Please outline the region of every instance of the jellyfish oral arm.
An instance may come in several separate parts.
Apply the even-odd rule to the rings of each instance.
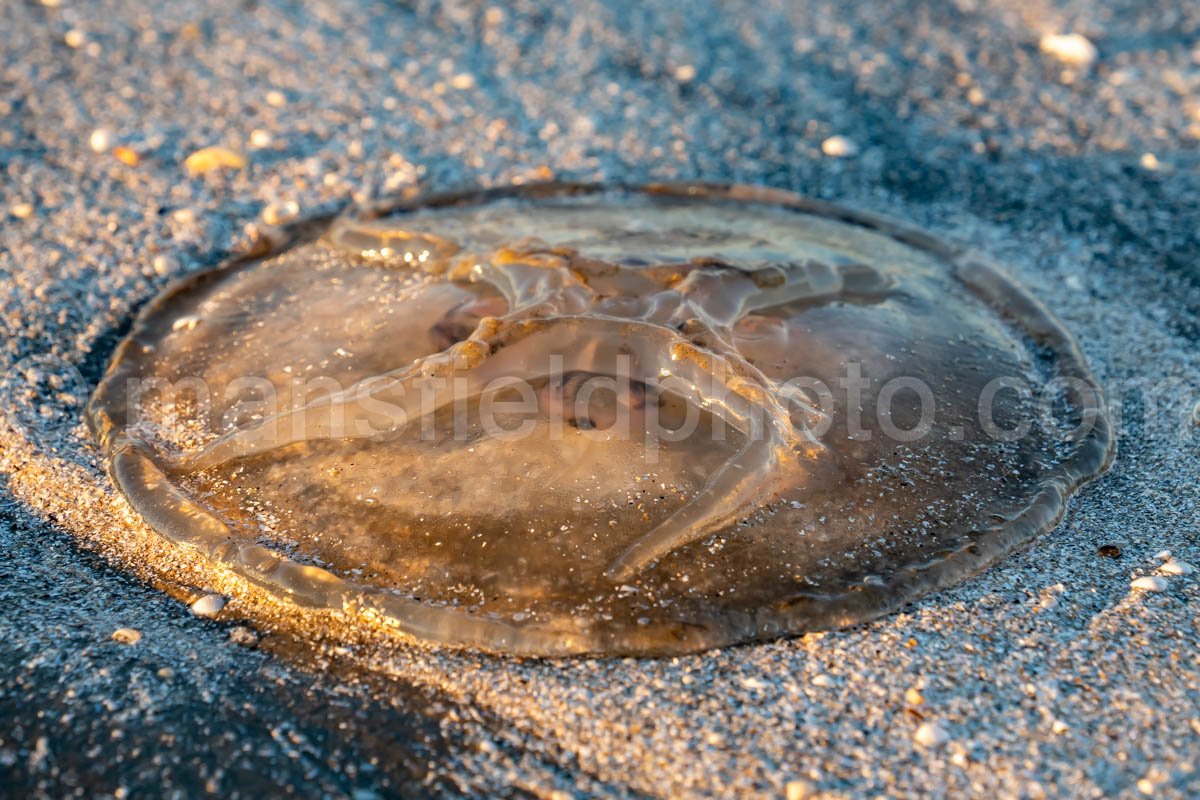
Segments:
[[[506,381],[555,380],[551,366],[557,358],[558,381],[568,372],[621,376],[644,385],[669,379],[671,389],[687,402],[710,411],[747,437],[740,449],[707,479],[695,498],[627,548],[605,572],[612,580],[625,580],[677,548],[703,538],[745,517],[784,489],[802,485],[823,448],[808,432],[794,427],[787,405],[801,405],[812,419],[822,414],[774,383],[737,353],[728,336],[731,326],[752,309],[835,296],[844,288],[840,271],[815,260],[752,274],[722,266],[685,266],[686,276],[675,285],[664,279],[657,291],[620,307],[631,316],[612,315],[582,273],[567,269],[572,255],[540,249],[503,249],[487,257],[459,253],[446,278],[464,284],[488,284],[501,295],[510,313],[482,319],[465,340],[374,381],[304,407],[279,413],[256,425],[227,433],[176,465],[185,470],[200,469],[314,438],[360,438],[384,434],[425,418],[452,402],[475,399]]]
[[[613,579],[627,578],[672,550],[706,536],[748,514],[786,486],[795,486],[806,459],[821,451],[821,444],[793,427],[788,414],[767,388],[745,377],[747,368],[716,353],[699,349],[670,328],[644,322],[583,316],[562,316],[509,321],[486,319],[472,338],[373,382],[226,434],[173,465],[182,472],[203,469],[315,438],[362,438],[386,434],[459,400],[477,398],[508,381],[550,376],[551,357],[558,357],[561,371],[609,375],[625,374],[639,383],[663,382],[687,402],[708,410],[745,435],[747,443],[712,475],[689,503],[628,548],[608,570]]]
[[[680,547],[707,537],[755,511],[777,493],[796,483],[797,473],[803,473],[803,467],[796,453],[769,438],[751,438],[738,453],[723,464],[707,481],[698,494],[684,506],[624,550],[607,568],[605,576],[616,582],[627,581],[654,562]]]

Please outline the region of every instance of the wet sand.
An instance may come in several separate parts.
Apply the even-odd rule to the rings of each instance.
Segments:
[[[1200,393],[1200,49],[1200,14],[1165,3],[1097,10],[1086,4],[873,4],[848,12],[835,3],[748,4],[689,12],[664,4],[525,4],[503,10],[332,2],[315,10],[275,1],[199,10],[186,3],[7,4],[0,8],[0,287],[0,368],[6,395],[0,414],[0,719],[0,783],[21,795],[176,793],[248,796],[286,785],[296,794],[364,797],[448,793],[698,796],[1191,796],[1200,791],[1199,574],[1166,576],[1166,592],[1131,591],[1132,579],[1158,574],[1160,550],[1200,566],[1200,435],[1190,416]],[[1116,467],[1077,496],[1060,528],[975,578],[875,622],[844,631],[669,660],[512,661],[351,636],[345,618],[292,611],[186,555],[169,552],[116,495],[80,422],[81,407],[133,312],[173,278],[218,263],[290,201],[308,215],[410,185],[432,190],[551,178],[632,182],[697,179],[765,184],[904,219],[986,252],[1038,293],[1076,334],[1123,417]],[[1038,49],[1044,32],[1083,32],[1099,50],[1095,65],[1071,67]],[[189,177],[185,158],[207,145],[244,153],[246,168]],[[196,619],[185,604],[210,588],[232,597],[217,621]],[[31,366],[64,376],[53,392],[27,393]],[[230,631],[253,617],[261,630],[257,649],[236,643]],[[121,626],[142,632],[133,646],[110,639]]]

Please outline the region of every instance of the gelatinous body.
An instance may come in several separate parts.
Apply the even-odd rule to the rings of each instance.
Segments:
[[[620,189],[555,185],[407,202],[293,228],[276,247],[177,284],[142,314],[92,402],[89,416],[123,492],[155,528],[304,603],[363,609],[418,637],[498,651],[538,654],[679,652],[862,620],[972,571],[1055,524],[1072,489],[1107,466],[1112,448],[1104,407],[1072,338],[1026,293],[970,255],[897,224],[763,190],[693,186]]]

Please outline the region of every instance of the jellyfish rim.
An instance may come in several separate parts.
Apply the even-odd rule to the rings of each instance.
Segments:
[[[173,281],[137,313],[130,330],[113,351],[108,366],[86,407],[85,420],[117,489],[149,527],[173,545],[189,549],[300,606],[329,609],[380,622],[386,630],[432,644],[518,657],[603,656],[668,656],[834,628],[878,618],[923,595],[956,584],[992,566],[1008,552],[1052,530],[1065,516],[1069,498],[1079,487],[1108,471],[1117,450],[1105,399],[1074,335],[1035,297],[982,254],[885,215],[849,208],[777,188],[705,182],[631,184],[547,182],[421,194],[413,191],[353,210],[361,222],[427,210],[471,207],[507,199],[530,201],[609,194],[717,201],[763,205],[814,216],[880,234],[945,261],[948,271],[982,302],[1056,355],[1056,373],[1092,387],[1091,425],[1019,514],[991,527],[974,529],[979,537],[936,560],[900,565],[885,584],[857,585],[837,594],[801,593],[752,613],[734,611],[740,624],[723,626],[683,622],[658,627],[654,636],[587,632],[550,622],[512,623],[389,593],[289,559],[256,544],[239,544],[229,526],[173,484],[155,448],[126,429],[126,387],[142,362],[134,353],[151,345],[152,322],[180,296],[240,268],[316,240],[345,212],[345,208],[267,229],[243,254]],[[143,501],[152,494],[158,503]]]

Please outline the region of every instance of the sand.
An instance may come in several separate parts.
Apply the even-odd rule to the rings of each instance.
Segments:
[[[513,7],[337,2],[306,9],[283,0],[221,5],[50,2],[0,4],[0,285],[5,308],[0,318],[0,606],[0,792],[26,796],[267,793],[367,797],[451,794],[622,796],[1193,796],[1200,792],[1200,575],[1163,575],[1159,551],[1200,566],[1200,434],[1190,415],[1200,396],[1200,9],[1164,2],[1099,9],[1084,3],[871,3],[850,11],[831,3],[520,3]],[[515,661],[351,637],[345,621],[273,606],[239,581],[165,548],[116,495],[80,422],[81,407],[133,312],[174,277],[217,263],[293,202],[307,215],[416,185],[431,190],[553,178],[585,180],[709,179],[771,185],[908,220],[990,254],[1036,291],[1075,332],[1122,415],[1118,462],[1106,477],[1082,491],[1059,528],[982,574],[883,619],[848,630],[670,660]],[[186,157],[210,145],[241,154],[246,165],[189,177]],[[1039,50],[1043,35],[1075,32],[1095,44],[1095,62]],[[186,604],[212,589],[231,598],[215,621],[194,616]],[[53,391],[29,391],[31,366],[63,376]],[[1133,579],[1163,576],[1165,592],[1131,589]],[[111,639],[126,626],[142,633],[134,645]],[[261,643],[233,630],[254,619]]]

